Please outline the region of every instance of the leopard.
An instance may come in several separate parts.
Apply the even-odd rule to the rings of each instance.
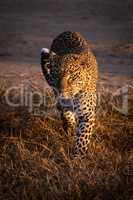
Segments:
[[[79,32],[65,31],[57,36],[53,41],[50,47],[50,49],[46,48],[42,48],[41,53],[41,66],[43,74],[49,86],[53,88],[53,90],[58,97],[57,105],[56,105],[61,114],[61,118],[63,122],[63,127],[67,135],[70,134],[75,136],[75,142],[73,156],[76,157],[83,157],[87,154],[88,146],[90,142],[95,129],[96,118],[97,90],[98,69],[98,65],[94,54],[92,50],[90,42],[83,37]]]

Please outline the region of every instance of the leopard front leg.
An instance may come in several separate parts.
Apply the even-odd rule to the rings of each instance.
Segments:
[[[86,97],[84,94],[80,96],[79,102],[77,103],[76,112],[77,118],[78,120],[76,128],[76,144],[74,153],[74,157],[81,156],[81,157],[85,155],[87,151],[89,142],[90,142],[90,139],[94,131],[95,122],[96,108],[96,94],[94,93],[89,93]]]
[[[75,133],[76,124],[76,120],[74,110],[73,99],[71,98],[67,98],[60,96],[59,101],[58,99],[57,106],[56,104],[58,110],[59,110],[61,114],[61,118],[63,123],[63,127],[66,134],[70,136],[71,135],[72,137]]]
[[[68,111],[63,111],[61,115],[63,123],[63,127],[67,135],[69,135],[73,136],[75,132],[76,124],[75,115],[72,111],[66,110]]]

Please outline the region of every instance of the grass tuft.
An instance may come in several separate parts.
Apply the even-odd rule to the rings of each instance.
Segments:
[[[36,116],[32,113],[30,113],[26,107],[13,108],[7,105],[3,96],[3,91],[1,91],[0,104],[1,113],[0,114],[0,200],[13,200],[17,199],[32,200],[40,200],[51,199],[55,200],[60,199],[64,200],[71,199],[110,200],[131,200],[133,197],[133,137],[133,126],[132,122],[133,118],[133,108],[130,107],[128,115],[126,116],[112,109],[112,108],[108,93],[103,90],[101,94],[101,98],[98,107],[99,111],[97,116],[96,129],[89,147],[87,157],[83,160],[71,160],[70,156],[73,144],[73,138],[66,136],[63,130],[61,121],[59,116]],[[133,102],[133,98],[130,96],[130,106]]]

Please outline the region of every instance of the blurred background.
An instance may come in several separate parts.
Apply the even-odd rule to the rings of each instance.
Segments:
[[[132,63],[133,53],[133,2],[132,0],[79,0],[36,0],[8,0],[4,1],[0,0],[0,67],[1,75],[9,73],[10,74],[14,72],[18,75],[25,72],[25,74],[32,73],[40,73],[40,49],[43,47],[49,47],[54,37],[60,33],[67,30],[78,31],[91,42],[99,64],[100,71],[103,73],[107,73],[115,75],[131,76],[133,73]]]

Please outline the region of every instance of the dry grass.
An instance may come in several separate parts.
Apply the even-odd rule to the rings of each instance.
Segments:
[[[70,160],[70,153],[72,149],[73,138],[65,136],[59,116],[45,117],[47,116],[35,116],[31,113],[28,112],[27,108],[20,107],[15,110],[7,105],[4,100],[3,94],[1,91],[0,106],[1,110],[0,117],[0,200],[27,200],[66,199],[79,199],[102,200],[133,200],[133,146],[133,123],[133,107],[129,111],[129,115],[125,116],[113,110],[109,102],[109,95],[102,92],[102,97],[100,103],[100,107],[95,134],[89,147],[88,154],[84,160]],[[133,99],[131,96],[130,101],[131,106],[133,103]]]

